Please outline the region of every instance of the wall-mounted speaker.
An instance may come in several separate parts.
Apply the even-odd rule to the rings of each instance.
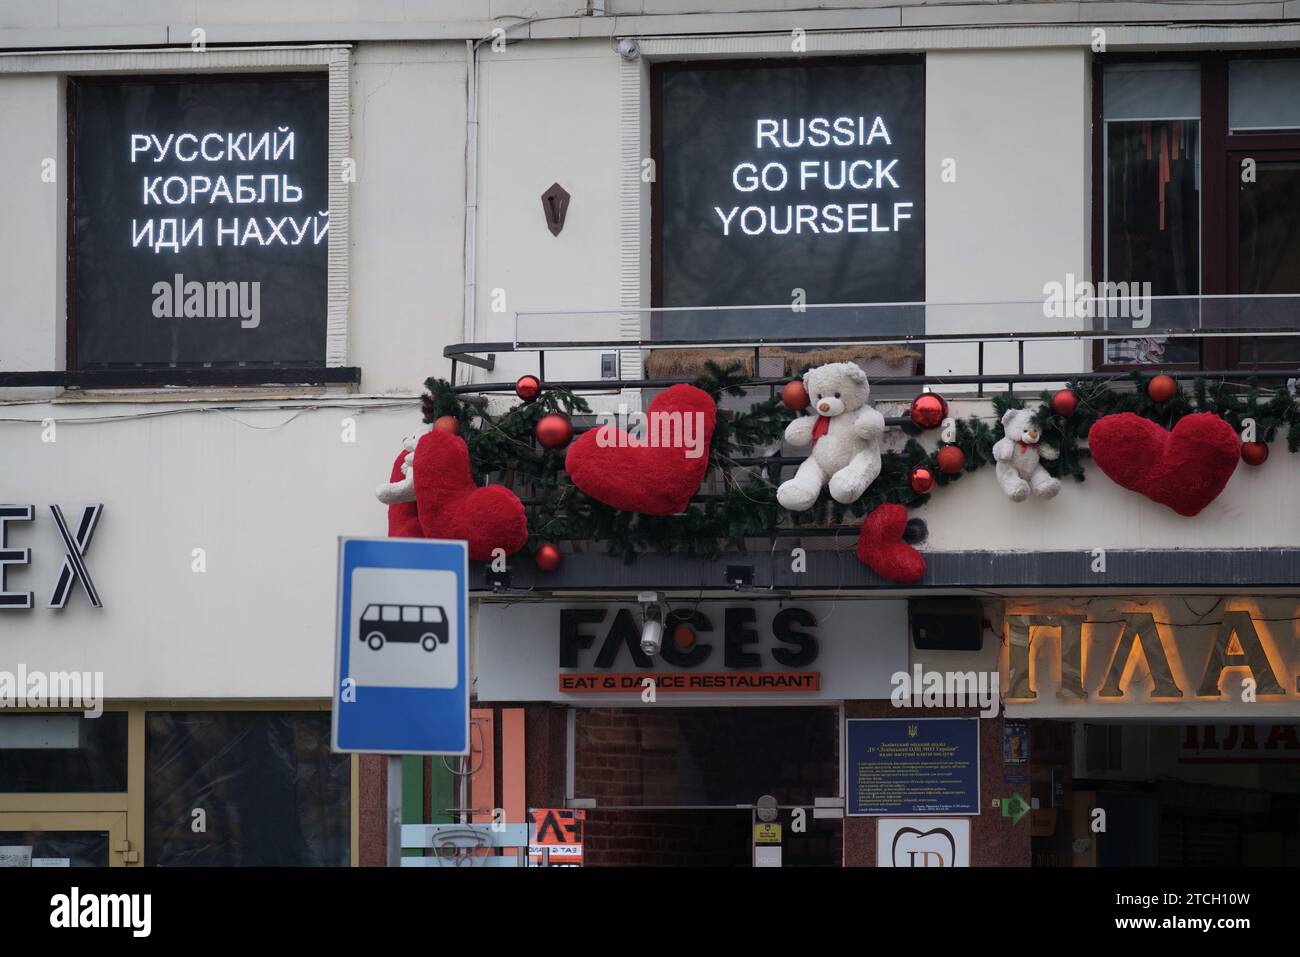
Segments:
[[[983,608],[980,599],[961,597],[925,598],[909,599],[909,628],[914,646],[919,650],[978,651],[982,648],[983,632]]]

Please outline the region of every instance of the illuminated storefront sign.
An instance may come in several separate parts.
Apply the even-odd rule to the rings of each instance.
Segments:
[[[1126,604],[1119,600],[1098,600],[1069,611],[1010,608],[1004,616],[1007,703],[1040,703],[1050,696],[1059,704],[1125,702],[1250,704],[1291,700],[1300,690],[1300,663],[1294,649],[1296,605],[1293,599],[1209,600],[1220,607],[1200,616],[1182,607],[1188,600],[1169,598],[1152,607],[1152,601]]]
[[[103,510],[102,503],[83,507],[80,519],[75,527],[69,525],[59,505],[50,505],[50,511],[64,550],[64,560],[50,595],[48,608],[59,609],[64,608],[76,584],[80,584],[94,608],[102,608],[102,601],[88,569],[85,558]],[[36,511],[33,505],[0,505],[0,610],[32,609],[35,595],[29,591],[9,591],[6,587],[6,573],[13,568],[31,564],[31,549],[11,547],[8,541],[10,523],[32,522]]]
[[[643,611],[636,604],[576,603],[554,600],[526,603],[481,602],[475,614],[476,691],[479,701],[566,701],[583,704],[644,702],[648,688],[682,706],[722,701],[888,698],[892,675],[907,667],[906,601],[874,601],[868,625],[849,602],[672,602],[664,620],[662,643],[654,655],[643,651]]]

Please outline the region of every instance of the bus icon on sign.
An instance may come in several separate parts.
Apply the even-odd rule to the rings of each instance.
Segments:
[[[364,608],[360,620],[359,632],[360,640],[377,652],[387,643],[418,643],[427,652],[434,652],[440,644],[446,644],[449,640],[448,620],[444,608],[438,605],[407,605],[371,603]]]

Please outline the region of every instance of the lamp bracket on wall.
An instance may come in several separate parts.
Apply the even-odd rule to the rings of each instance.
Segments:
[[[563,228],[570,200],[570,194],[557,182],[547,189],[541,196],[547,226],[553,235],[558,235]]]

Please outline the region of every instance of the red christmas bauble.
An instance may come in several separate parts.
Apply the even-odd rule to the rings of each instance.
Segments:
[[[910,409],[910,418],[915,425],[923,429],[930,429],[938,427],[948,415],[948,405],[943,397],[935,393],[922,393],[913,400]]]
[[[558,413],[551,413],[542,417],[538,422],[535,428],[535,435],[540,445],[548,449],[553,449],[565,445],[571,440],[573,433],[573,427],[569,418],[565,415]]]
[[[543,543],[536,551],[534,556],[537,567],[543,571],[552,572],[559,568],[562,561],[562,552],[552,543]]]
[[[1248,442],[1241,445],[1241,459],[1247,464],[1253,466],[1260,466],[1267,460],[1269,453],[1269,448],[1267,444],[1262,442]]]
[[[781,391],[781,399],[784,405],[792,411],[801,412],[809,406],[809,396],[802,380],[793,380],[785,385]]]
[[[937,450],[936,461],[940,469],[947,474],[956,474],[961,472],[965,465],[965,456],[961,448],[955,445],[947,445]]]
[[[515,391],[518,397],[525,401],[530,401],[536,398],[540,394],[542,386],[540,380],[535,376],[528,374],[520,377],[516,382],[515,387]]]
[[[460,434],[460,424],[457,418],[451,415],[445,415],[436,419],[432,427],[437,430],[450,432],[456,434]]]
[[[913,491],[919,494],[926,494],[930,492],[934,486],[935,480],[933,472],[927,467],[919,466],[912,469],[910,475],[910,484]]]
[[[1177,394],[1178,388],[1177,382],[1171,377],[1161,373],[1150,380],[1147,387],[1150,398],[1159,403],[1167,402]]]
[[[1072,416],[1077,409],[1078,401],[1077,395],[1071,389],[1061,389],[1054,394],[1051,401],[1051,406],[1054,413],[1066,417]]]
[[[694,646],[696,641],[696,636],[694,631],[689,625],[681,624],[674,629],[673,636],[674,645],[680,650],[684,651],[688,650]]]

